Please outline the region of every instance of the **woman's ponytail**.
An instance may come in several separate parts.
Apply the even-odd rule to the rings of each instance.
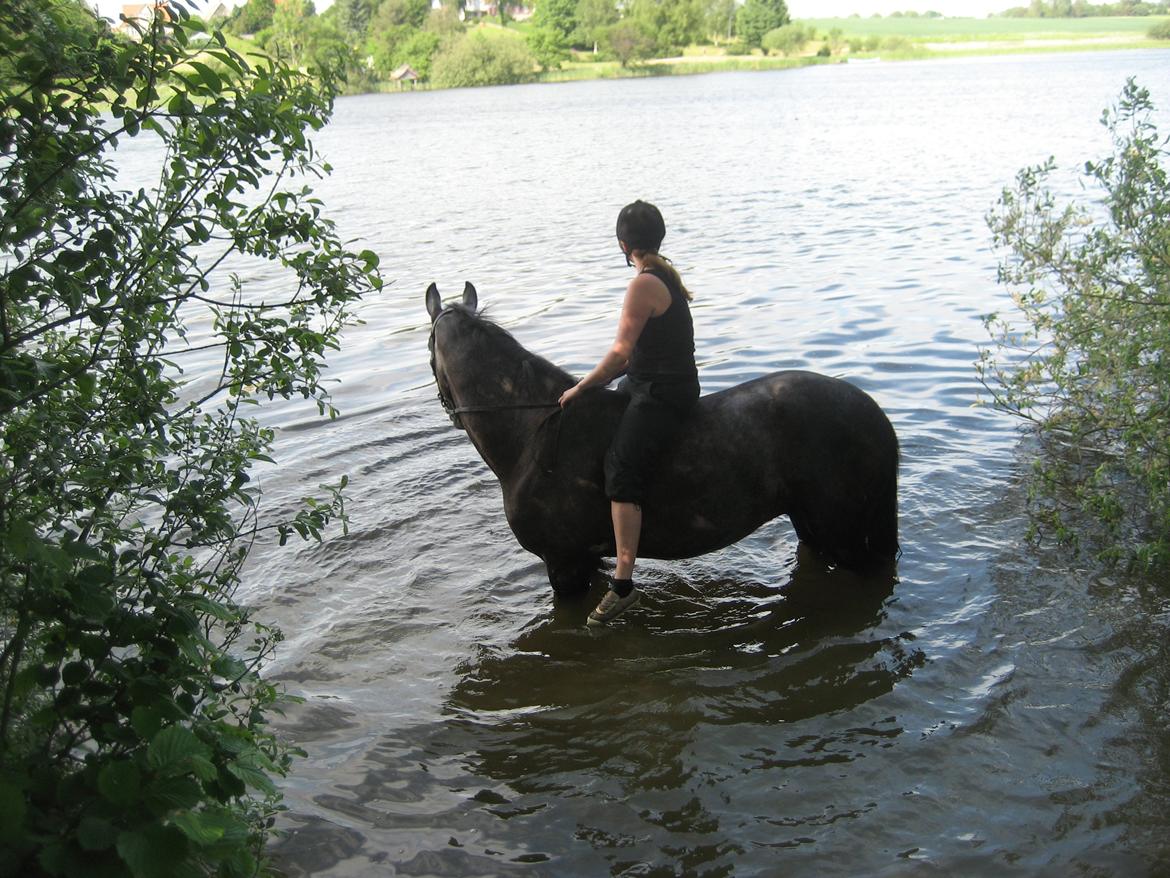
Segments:
[[[681,276],[670,260],[657,253],[651,252],[644,252],[640,255],[644,265],[664,272],[675,283],[688,301],[693,301],[693,295],[686,287],[682,280]]]

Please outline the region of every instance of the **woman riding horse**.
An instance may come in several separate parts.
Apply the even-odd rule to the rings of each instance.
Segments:
[[[581,392],[607,384],[622,373],[626,374],[618,389],[631,397],[605,457],[605,492],[610,501],[616,551],[616,566],[609,590],[587,619],[589,625],[600,625],[615,618],[638,601],[639,595],[632,579],[642,527],[642,506],[648,481],[664,449],[678,433],[685,417],[699,396],[693,325],[688,303],[692,297],[675,268],[658,253],[666,231],[662,215],[654,205],[638,200],[621,209],[616,224],[617,239],[628,265],[637,271],[627,287],[614,343],[598,364],[580,381],[561,395],[560,404],[567,407]]]

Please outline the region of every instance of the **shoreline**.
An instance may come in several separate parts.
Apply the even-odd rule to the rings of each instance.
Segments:
[[[825,57],[807,53],[795,57],[752,55],[697,54],[653,59],[623,69],[617,62],[570,62],[565,68],[536,74],[524,84],[550,84],[610,79],[629,79],[665,76],[682,76],[729,72],[751,72],[807,68],[820,65],[934,60],[1031,54],[1153,50],[1170,50],[1170,42],[1127,34],[1066,38],[1037,38],[1033,36],[1024,39],[932,41],[884,51],[849,53]],[[383,87],[372,91],[346,93],[351,94],[392,94],[449,90],[424,84],[403,87],[384,82]]]

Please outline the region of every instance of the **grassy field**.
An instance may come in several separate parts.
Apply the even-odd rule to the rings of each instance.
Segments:
[[[564,64],[560,70],[548,71],[539,76],[540,81],[549,82],[574,81],[592,79],[628,78],[650,76],[698,74],[728,71],[752,71],[786,69],[824,63],[839,63],[842,59],[836,58],[793,57],[789,58],[756,54],[749,56],[728,56],[717,53],[698,53],[676,58],[650,60],[624,69],[616,61],[571,61]]]
[[[801,19],[801,24],[812,25],[820,34],[839,28],[847,38],[873,36],[884,37],[901,37],[920,42],[973,40],[982,41],[1041,39],[1080,39],[1115,35],[1141,39],[1154,24],[1167,20],[1166,16],[1110,17],[1051,19],[993,17],[985,18],[911,18],[904,17]]]

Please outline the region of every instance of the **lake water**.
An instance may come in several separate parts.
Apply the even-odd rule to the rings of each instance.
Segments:
[[[336,169],[317,189],[345,233],[381,254],[389,288],[367,302],[331,366],[341,418],[331,423],[298,406],[273,406],[265,416],[281,427],[276,467],[261,477],[270,511],[349,473],[349,536],[253,554],[243,595],[287,634],[269,674],[306,699],[280,725],[308,754],[288,781],[278,864],[290,876],[1158,875],[1170,873],[1170,593],[1163,583],[1131,580],[1023,541],[1025,456],[1013,421],[981,408],[973,363],[985,338],[980,315],[1008,306],[983,217],[1018,169],[1053,155],[1069,170],[1109,148],[1099,117],[1132,74],[1153,90],[1163,133],[1170,132],[1170,52],[1119,52],[920,63],[845,65],[800,70],[344,98],[316,144]],[[511,538],[494,477],[439,407],[428,364],[424,287],[433,280],[451,297],[470,279],[489,313],[531,349],[580,374],[606,350],[629,274],[612,238],[616,210],[637,196],[660,205],[670,229],[664,247],[692,287],[701,383],[708,393],[780,368],[807,368],[843,377],[868,390],[888,412],[901,440],[900,522],[904,551],[893,586],[875,589],[800,553],[783,518],[721,553],[675,563],[640,563],[644,601],[619,624],[595,634],[582,625],[603,581],[583,601],[554,601],[542,565]],[[1060,185],[1079,192],[1071,170]]]

